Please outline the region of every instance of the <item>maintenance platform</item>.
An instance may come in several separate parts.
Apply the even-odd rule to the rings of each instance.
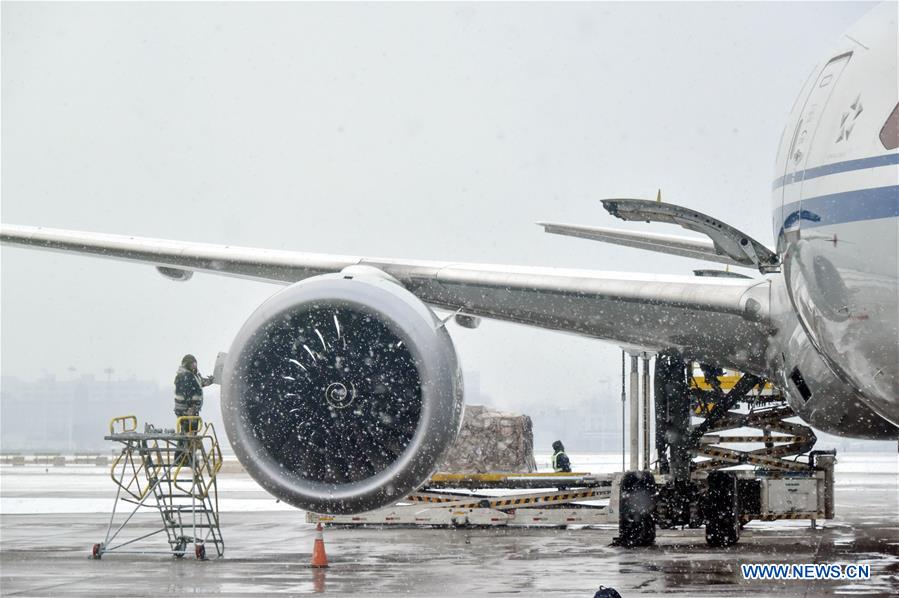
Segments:
[[[122,444],[121,451],[112,464],[110,473],[116,489],[104,540],[93,545],[91,554],[96,560],[109,553],[151,554],[166,553],[181,559],[191,545],[197,559],[207,559],[206,545],[211,545],[220,558],[224,553],[224,542],[219,524],[217,476],[222,466],[222,455],[213,424],[204,423],[199,416],[183,416],[178,418],[174,430],[159,430],[148,424],[143,432],[137,432],[138,420],[134,415],[114,418],[109,425],[109,434],[104,439]],[[129,536],[136,514],[143,510],[157,511],[160,518],[160,527],[148,532],[141,530],[137,535]],[[147,542],[164,533],[169,549],[163,550]],[[130,507],[121,509],[123,503]]]

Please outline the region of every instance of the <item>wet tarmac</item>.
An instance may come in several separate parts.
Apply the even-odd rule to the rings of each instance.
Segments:
[[[627,550],[609,546],[616,529],[420,529],[328,528],[324,534],[331,567],[315,571],[308,566],[315,532],[302,513],[274,502],[242,474],[228,474],[222,481],[222,529],[226,544],[225,558],[203,561],[159,555],[106,554],[100,561],[87,558],[91,545],[105,536],[113,485],[103,470],[3,467],[0,472],[0,592],[4,596],[145,596],[169,594],[265,596],[272,593],[401,596],[591,596],[600,585],[615,587],[623,596],[732,596],[753,594],[758,596],[899,595],[899,460],[893,455],[843,457],[837,471],[837,518],[812,531],[807,522],[751,523],[745,530],[740,543],[728,550],[713,550],[705,544],[702,530],[662,530],[654,548]],[[751,581],[741,578],[740,563],[857,563],[871,565],[871,579],[858,581]],[[131,533],[135,535],[157,528],[158,515],[141,515]]]

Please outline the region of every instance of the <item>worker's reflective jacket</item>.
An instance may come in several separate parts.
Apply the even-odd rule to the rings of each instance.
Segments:
[[[174,381],[175,389],[175,407],[174,411],[177,416],[195,416],[199,414],[203,404],[203,381],[201,377],[182,366],[179,368]]]
[[[556,451],[552,457],[552,464],[554,472],[571,472],[570,460],[564,451]]]

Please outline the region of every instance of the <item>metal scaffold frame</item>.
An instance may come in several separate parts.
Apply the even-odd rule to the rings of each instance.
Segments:
[[[123,448],[111,467],[110,474],[117,490],[104,541],[93,546],[91,556],[98,559],[107,553],[154,554],[170,554],[178,558],[184,557],[189,544],[194,544],[194,553],[197,559],[206,560],[206,546],[211,544],[220,558],[225,552],[219,521],[217,475],[222,466],[222,457],[214,426],[197,416],[185,416],[177,418],[175,430],[158,430],[147,424],[143,433],[137,432],[137,417],[130,415],[114,418],[109,425],[110,434],[105,439],[121,443]],[[127,539],[121,539],[127,527],[135,525],[134,516],[143,508],[157,510],[161,519],[161,528]],[[166,533],[169,550],[136,547],[136,543]],[[130,511],[119,510],[120,501],[132,505]]]

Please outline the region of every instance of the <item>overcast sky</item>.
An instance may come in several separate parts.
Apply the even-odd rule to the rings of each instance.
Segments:
[[[2,218],[4,222],[229,244],[347,254],[686,274],[709,264],[541,233],[534,221],[550,220],[678,233],[669,226],[622,223],[603,212],[600,197],[662,197],[719,217],[770,244],[770,188],[776,144],[800,85],[842,32],[873,5],[864,3],[396,4],[2,3]],[[211,371],[216,351],[225,350],[249,313],[279,287],[203,274],[184,284],[167,281],[148,266],[3,247],[2,252],[2,373],[29,378],[115,369],[115,375],[170,383],[182,354],[198,355],[202,371]],[[465,370],[478,370],[481,390],[511,409],[592,395],[603,378],[616,388],[621,354],[607,343],[487,321],[476,331],[450,327]]]

